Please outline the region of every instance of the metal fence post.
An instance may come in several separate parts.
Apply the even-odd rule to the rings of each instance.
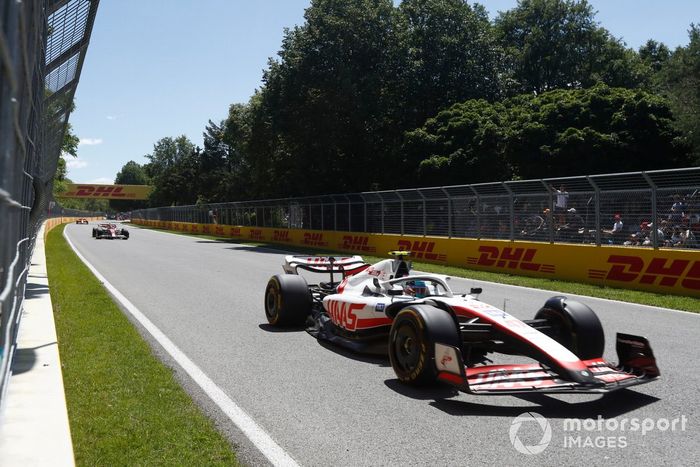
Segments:
[[[404,202],[403,198],[399,192],[395,190],[395,192],[399,198],[400,200],[400,235],[404,236]]]
[[[642,172],[643,177],[649,185],[651,190],[652,216],[652,227],[651,232],[652,244],[654,249],[658,249],[658,225],[657,202],[657,187],[651,178],[646,172]]]
[[[601,192],[598,186],[595,182],[590,176],[586,176],[587,180],[594,190],[594,197],[595,201],[594,205],[595,217],[595,240],[597,246],[601,246],[601,229],[600,206],[600,194]]]
[[[502,182],[502,184],[507,191],[509,196],[509,221],[510,225],[509,240],[514,241],[515,234],[514,227],[515,222],[514,203],[514,194],[506,182]]]
[[[549,209],[548,219],[549,241],[550,243],[554,243],[554,197],[552,187],[543,180],[539,180],[545,187],[548,193],[549,197],[548,209]]]
[[[440,187],[442,192],[445,194],[447,202],[448,210],[448,238],[452,238],[452,199],[449,193],[449,192],[446,191],[444,187]]]
[[[469,188],[472,190],[476,197],[477,204],[476,208],[477,226],[477,239],[481,240],[481,209],[480,196],[478,192],[476,190],[473,185],[469,185]]]

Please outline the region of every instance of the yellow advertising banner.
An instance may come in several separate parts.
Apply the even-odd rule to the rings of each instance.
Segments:
[[[345,252],[351,254],[385,256],[389,250],[411,250],[411,258],[418,261],[503,273],[566,280],[606,286],[672,294],[700,297],[700,251],[675,249],[648,249],[644,248],[526,242],[436,237],[418,237],[387,234],[376,234],[283,229],[174,222],[133,220],[137,224],[178,231],[212,235],[248,241],[282,244]]]
[[[149,194],[153,187],[145,185],[109,185],[87,184],[69,184],[67,191],[59,196],[63,198],[79,198],[84,199],[89,198],[112,199],[143,200],[148,199]]]

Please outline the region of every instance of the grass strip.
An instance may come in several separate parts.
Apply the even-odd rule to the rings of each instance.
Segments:
[[[65,226],[59,226],[49,233],[46,246],[47,264],[72,436],[77,465],[143,466],[160,465],[237,465],[236,456],[230,444],[215,428],[211,420],[205,417],[176,380],[171,369],[164,366],[154,355],[149,346],[113,301],[101,284],[73,252],[62,235]]]
[[[700,313],[700,299],[684,296],[663,294],[567,281],[544,278],[539,278],[474,270],[465,268],[413,261],[414,268],[422,271],[465,278],[519,286],[537,289],[552,290],[592,297],[616,300],[627,302]],[[286,245],[266,244],[229,239],[202,234],[187,233],[137,225],[133,227],[155,230],[161,230],[176,234],[200,237],[226,242],[277,248],[284,251],[307,253],[313,249]],[[386,258],[362,255],[366,261],[373,263]],[[339,252],[314,250],[319,253],[344,254]]]

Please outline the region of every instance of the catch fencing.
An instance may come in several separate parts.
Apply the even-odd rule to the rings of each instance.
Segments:
[[[313,197],[293,198],[156,208],[135,211],[130,215],[135,219],[329,231],[338,231],[463,238],[605,245],[626,245],[647,248],[697,249],[700,238],[700,168],[682,169],[501,182],[439,187],[328,195]]]
[[[14,351],[33,247],[41,224],[48,216],[85,216],[82,212],[63,209],[53,201],[52,187],[76,87],[85,56],[99,0],[0,0],[0,403],[4,400],[7,380]]]

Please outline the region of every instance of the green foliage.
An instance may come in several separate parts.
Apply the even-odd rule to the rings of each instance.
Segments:
[[[190,142],[166,137],[157,143],[145,169],[156,188],[150,202],[152,206],[244,200],[491,181],[502,179],[669,168],[690,163],[688,148],[692,146],[700,164],[700,69],[698,28],[691,26],[690,45],[673,51],[652,40],[635,52],[597,23],[593,9],[586,0],[520,0],[515,8],[501,13],[491,22],[483,6],[463,0],[311,0],[303,25],[285,31],[279,54],[268,62],[261,87],[246,104],[232,104],[224,122],[208,122],[204,130],[204,149],[196,148]]]
[[[495,20],[495,27],[498,40],[505,51],[510,74],[515,84],[511,89],[517,92],[531,92],[540,93],[548,90],[587,87],[601,81],[612,86],[635,87],[645,81],[645,70],[635,52],[626,50],[622,44],[596,23],[591,5],[585,0],[521,0],[515,8],[501,13]]]
[[[692,145],[695,164],[700,164],[700,26],[690,24],[689,37],[689,43],[687,47],[679,47],[668,58],[664,51],[659,52],[660,71],[657,75],[657,87],[669,98],[673,112],[677,121],[677,128],[683,132],[688,143]]]
[[[643,91],[608,87],[601,84],[585,90],[555,90],[538,95],[524,94],[493,104],[483,101],[470,101],[456,105],[428,120],[425,126],[408,134],[407,153],[426,157],[418,163],[428,185],[467,183],[505,179],[577,175],[589,173],[646,170],[689,165],[688,149],[679,138],[680,134],[674,129],[669,103],[659,96]]]
[[[128,161],[122,168],[115,178],[115,184],[134,185],[149,185],[149,180],[144,167],[134,161]],[[125,200],[113,199],[109,201],[109,206],[113,211],[123,212],[147,207],[147,202],[143,200]]]
[[[151,161],[144,166],[144,171],[155,187],[149,198],[149,205],[154,206],[194,204],[197,197],[195,182],[199,175],[199,149],[183,135],[176,138],[166,137],[159,140],[154,146],[153,152],[145,157]]]

